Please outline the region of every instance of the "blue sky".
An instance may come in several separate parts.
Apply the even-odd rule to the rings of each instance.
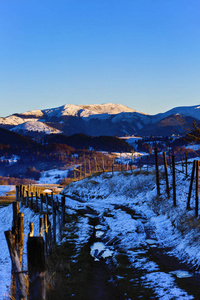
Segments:
[[[13,113],[36,109],[42,109],[60,106],[64,104],[90,104],[111,102],[122,104],[146,113],[153,114],[165,111],[175,106],[200,105],[200,0],[69,0],[0,0],[0,99],[1,109],[0,116],[6,116]]]

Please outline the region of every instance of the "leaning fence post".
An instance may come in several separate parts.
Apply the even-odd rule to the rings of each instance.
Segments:
[[[156,175],[157,192],[157,195],[160,196],[160,189],[159,176],[159,172],[158,161],[157,148],[154,149],[155,155],[155,161]]]
[[[44,241],[42,237],[29,237],[28,240],[27,245],[28,257],[28,261],[29,283],[29,288],[30,300],[42,300],[46,299],[46,267],[45,260],[44,245]]]
[[[6,238],[10,255],[12,263],[12,266],[15,278],[16,294],[16,300],[22,300],[22,299],[26,300],[27,298],[26,288],[25,283],[24,275],[23,275],[20,263],[19,258],[17,254],[14,238],[11,231],[5,231],[4,233]]]
[[[195,209],[195,214],[196,218],[198,217],[198,213],[199,199],[199,160],[197,160],[196,163],[196,194]]]
[[[189,211],[190,207],[190,202],[192,190],[193,183],[194,179],[194,175],[195,171],[196,162],[194,159],[193,164],[193,166],[192,171],[190,183],[189,191],[187,204],[187,208]]]
[[[165,171],[166,185],[166,191],[169,199],[170,196],[169,187],[168,174],[167,169],[167,165],[166,152],[163,152],[164,164]]]
[[[176,185],[175,170],[175,158],[173,154],[172,156],[172,165],[173,179],[173,204],[175,208],[176,206]]]

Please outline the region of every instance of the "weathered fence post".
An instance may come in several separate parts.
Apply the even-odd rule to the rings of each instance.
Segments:
[[[197,160],[196,163],[196,195],[195,210],[195,214],[196,218],[198,217],[198,213],[199,199],[199,160]]]
[[[12,266],[15,278],[15,284],[16,300],[27,299],[27,296],[25,282],[20,263],[19,258],[17,254],[14,238],[11,231],[5,231],[4,233],[6,238],[10,255],[12,263]]]
[[[170,196],[169,187],[168,174],[167,169],[167,165],[166,152],[163,152],[164,164],[165,171],[166,185],[166,191],[169,199]]]
[[[48,194],[46,192],[46,213],[48,216]]]
[[[41,204],[41,213],[43,210],[43,194],[40,194]]]
[[[194,159],[193,164],[193,165],[191,177],[189,191],[187,204],[187,208],[188,210],[191,209],[190,206],[190,201],[191,197],[192,189],[194,178],[195,169],[196,165],[196,161]]]
[[[42,238],[43,236],[43,219],[44,218],[40,217],[39,222],[39,234]]]
[[[160,189],[159,176],[159,172],[158,161],[157,148],[154,149],[155,155],[155,161],[156,175],[157,192],[157,195],[160,196]]]
[[[172,156],[172,165],[173,179],[173,204],[175,208],[176,206],[176,185],[175,170],[175,158],[173,154]]]
[[[54,202],[53,195],[53,190],[51,193],[51,200],[52,212],[53,214],[53,206]]]
[[[33,192],[31,192],[31,209],[33,209]]]
[[[17,244],[18,238],[18,222],[19,206],[19,202],[15,202],[17,201],[13,202],[13,225],[12,232],[15,237],[15,241]]]
[[[56,243],[56,202],[55,204],[53,200],[53,207],[52,205],[53,213],[53,243]]]
[[[19,201],[19,187],[20,186],[16,185],[16,201]]]
[[[29,225],[30,230],[29,237],[33,237],[34,233],[34,227],[32,222],[30,222]]]
[[[35,194],[36,200],[36,212],[38,212],[38,194],[36,190]]]
[[[27,245],[28,257],[28,261],[29,283],[29,288],[30,300],[45,300],[46,298],[46,269],[45,260],[44,245],[44,241],[42,237],[29,237],[28,240]]]
[[[19,185],[19,192],[20,202],[22,199],[22,185]]]
[[[23,253],[24,237],[24,213],[19,213],[18,218],[18,243],[19,257],[20,263],[22,263]]]
[[[188,165],[187,158],[187,151],[185,154],[185,158],[186,172],[186,179],[188,175],[187,168],[187,163]]]
[[[29,191],[27,189],[26,194],[26,207],[30,206],[29,205]]]
[[[61,198],[61,204],[62,206],[61,211],[61,215],[62,223],[61,221],[62,226],[62,230],[65,224],[65,198],[64,194]]]
[[[45,239],[45,252],[47,255],[48,249],[48,231],[47,218],[47,214],[44,214],[44,225]]]

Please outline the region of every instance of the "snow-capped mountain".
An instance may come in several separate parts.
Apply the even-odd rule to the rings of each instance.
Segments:
[[[18,114],[14,114],[5,118],[0,118],[0,127],[23,133],[37,132],[49,134],[62,132],[66,135],[71,135],[77,133],[82,133],[93,136],[106,135],[120,135],[118,136],[134,134],[147,135],[151,134],[162,135],[169,135],[178,128],[179,132],[184,131],[181,126],[184,124],[191,124],[195,119],[200,120],[200,106],[176,107],[166,112],[155,115],[149,115],[138,111],[120,104],[105,103],[107,104],[77,105],[69,104],[54,108],[42,110],[34,110]]]

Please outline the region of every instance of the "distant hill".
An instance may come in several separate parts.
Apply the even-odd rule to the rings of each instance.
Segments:
[[[149,115],[135,110],[120,104],[105,103],[107,104],[79,105],[66,104],[60,107],[43,110],[37,110],[26,112],[19,114],[14,114],[5,118],[0,118],[0,127],[19,132],[24,135],[41,139],[46,134],[59,134],[61,133],[67,136],[81,133],[90,136],[110,136],[139,135],[143,136],[148,135],[156,135],[169,136],[175,133],[185,133],[185,129],[196,120],[200,120],[200,106],[176,107],[166,112],[155,115]]]
[[[130,152],[134,150],[134,148],[126,142],[125,141],[115,137],[107,136],[93,137],[87,136],[83,134],[76,134],[68,137],[64,135],[47,135],[43,140],[44,143],[53,144],[53,143],[60,144],[65,144],[76,149],[89,149],[98,151],[125,152]]]

